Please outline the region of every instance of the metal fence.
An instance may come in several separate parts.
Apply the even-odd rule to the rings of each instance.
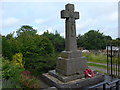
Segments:
[[[102,82],[96,85],[90,87],[86,87],[86,88],[82,90],[120,90],[120,79],[116,79],[116,80],[111,81],[113,82],[105,82],[107,81],[103,82]]]
[[[120,78],[120,51],[119,46],[115,45],[108,45],[106,46],[107,54],[107,74],[113,77],[115,77]]]

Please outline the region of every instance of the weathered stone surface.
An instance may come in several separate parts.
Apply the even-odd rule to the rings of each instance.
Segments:
[[[62,51],[61,56],[63,58],[74,58],[81,57],[82,56],[82,52],[79,50],[75,50],[77,51]]]
[[[85,77],[85,75],[83,74],[76,74],[68,76],[66,76],[62,74],[58,73],[54,70],[50,70],[52,71],[49,71],[49,74],[52,76],[57,78],[63,82],[67,82],[78,79]]]
[[[55,87],[48,87],[50,88],[42,89],[43,90],[59,90]]]
[[[76,28],[75,21],[77,19],[79,19],[79,12],[74,12],[74,5],[72,4],[68,4],[65,6],[65,10],[62,10],[61,13],[61,18],[65,18],[66,20],[66,36],[65,49],[66,50],[61,53],[61,57],[59,57],[57,61],[56,72],[60,73],[64,75],[71,75],[78,74],[82,75],[85,69],[88,68],[86,62],[85,58],[83,56],[82,58],[81,51],[77,50],[76,32]]]
[[[65,23],[66,27],[65,28],[66,32],[65,30],[66,34],[65,37],[66,35],[65,46],[65,50],[68,51],[76,51],[77,49],[76,33],[76,27],[75,20],[78,19],[79,19],[79,12],[74,12],[74,5],[72,4],[68,4],[65,6],[65,10],[62,10],[61,13],[61,18],[66,19]]]
[[[70,75],[79,74],[83,74],[85,69],[87,69],[87,67],[88,69],[87,64],[85,59],[84,61],[85,57],[81,57],[71,58],[64,58],[60,57],[57,62],[56,70],[57,72],[62,74],[65,75]]]
[[[83,88],[84,88],[88,86],[94,85],[103,81],[104,81],[104,75],[100,74],[95,74],[95,77],[89,78],[83,78],[74,80],[67,82],[63,82],[57,78],[53,76],[48,73],[42,75],[44,76],[42,77],[47,84],[48,82],[48,84],[56,87],[60,90],[64,90],[69,89],[67,90],[71,89],[71,90],[76,88],[80,88],[78,89]]]

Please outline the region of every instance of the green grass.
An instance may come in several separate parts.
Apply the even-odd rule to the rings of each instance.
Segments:
[[[103,63],[107,63],[107,59],[106,55],[102,54],[94,55],[96,54],[90,53],[83,53],[83,57],[84,56],[88,59],[86,60],[90,62]],[[115,56],[112,61],[113,61],[113,64],[116,63],[117,59]],[[110,61],[110,56],[109,58],[109,63]]]
[[[98,64],[90,63],[88,63],[88,66],[91,66],[104,69],[107,69],[107,66]],[[113,71],[116,71],[116,68],[113,67],[113,69],[112,67]],[[110,70],[110,66],[108,69]]]
[[[99,70],[96,70],[96,72],[102,73],[106,75],[107,75],[107,73]]]
[[[92,53],[83,53],[83,57],[84,55],[87,59],[87,61],[94,62],[102,63],[106,63],[106,56],[102,54],[96,55]]]
[[[107,66],[98,64],[90,63],[87,64],[90,66],[92,66],[105,69],[107,68]]]

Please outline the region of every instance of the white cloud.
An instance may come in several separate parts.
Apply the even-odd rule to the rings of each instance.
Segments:
[[[0,0],[3,2],[68,2],[68,0],[43,0],[45,1],[41,0]],[[120,0],[70,0],[69,2],[73,3],[74,2],[118,2]]]
[[[45,32],[41,31],[36,33],[39,35],[41,35]]]
[[[37,30],[38,30],[38,27],[32,27]]]
[[[35,19],[35,23],[40,24],[44,23],[45,22],[49,20],[46,19]]]
[[[65,33],[60,33],[60,37],[61,36],[65,38]]]
[[[108,16],[108,20],[109,19],[113,21],[117,21],[118,19],[118,11],[112,13]]]
[[[52,27],[50,27],[47,29],[49,32],[50,34],[52,31]]]
[[[48,28],[46,30],[40,31],[37,32],[38,35],[41,35],[48,30],[50,34],[52,32],[53,34],[52,29],[51,27]]]
[[[15,26],[20,20],[18,18],[10,17],[11,18],[3,19],[3,22],[1,22],[3,27],[3,28],[12,27],[10,26]]]
[[[114,38],[118,37],[117,36],[118,30],[118,28],[116,28],[118,25],[118,14],[117,10],[115,11],[110,13],[106,13],[102,15],[102,14],[98,16],[93,18],[87,17],[87,19],[83,20],[79,20],[79,21],[76,26],[78,27],[76,27],[77,31],[77,34],[83,34],[89,30],[91,29],[96,30],[98,30],[99,28],[100,32],[103,32],[104,34],[112,36]]]
[[[0,14],[1,12],[0,17],[0,34],[2,30],[2,19],[3,11],[1,7],[0,8]]]
[[[118,27],[106,27],[104,30],[104,34],[107,35],[113,36],[112,37],[113,39],[118,38]]]
[[[82,29],[88,26],[92,25],[98,21],[95,19],[90,18],[90,19],[85,20],[87,21],[79,22],[77,25],[77,29],[79,29],[77,30]]]

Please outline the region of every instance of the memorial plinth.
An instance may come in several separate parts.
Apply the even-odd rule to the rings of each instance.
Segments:
[[[61,57],[58,57],[56,69],[56,72],[60,73],[66,76],[70,75],[68,76],[72,75],[77,74],[81,74],[80,75],[84,74],[84,70],[89,67],[87,67],[87,63],[84,56],[83,58],[81,55],[81,51],[77,50],[75,51],[63,51]]]
[[[65,6],[65,10],[62,10],[61,13],[61,18],[66,19],[65,22],[65,33],[66,31],[65,38],[65,51],[62,51],[61,56],[62,57],[58,57],[56,68],[56,70],[52,70],[45,74],[43,74],[43,79],[49,84],[57,87],[58,88],[82,88],[89,85],[93,85],[98,83],[104,80],[104,75],[103,75],[99,73],[95,73],[95,76],[91,78],[86,78],[84,74],[84,70],[88,68],[86,60],[86,58],[82,56],[82,54],[80,50],[77,50],[77,46],[76,33],[76,27],[75,20],[78,19],[79,19],[79,12],[74,11],[74,5],[72,4],[68,4]]]

